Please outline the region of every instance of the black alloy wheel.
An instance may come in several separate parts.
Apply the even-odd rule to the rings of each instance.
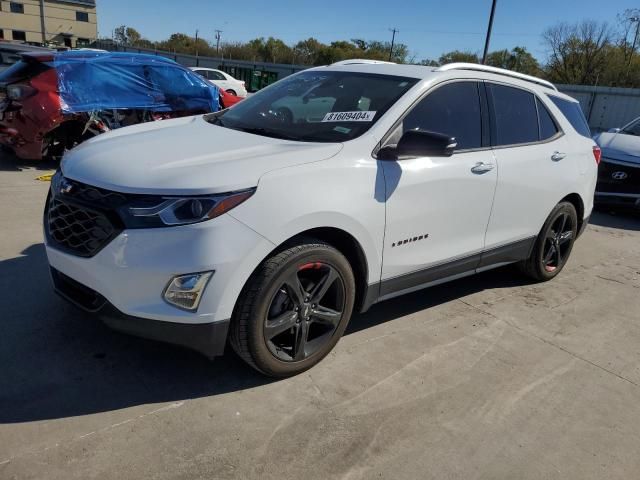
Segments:
[[[285,279],[272,300],[265,319],[264,328],[264,338],[271,353],[282,361],[301,361],[314,353],[331,339],[343,317],[345,300],[345,288],[344,283],[336,269],[328,264],[320,262],[311,262],[301,265]]]
[[[575,226],[570,214],[566,212],[561,212],[547,232],[542,258],[543,268],[548,272],[553,272],[559,268],[562,268],[567,259],[572,246],[572,241],[574,237]]]
[[[301,373],[316,364],[330,352],[343,334],[353,311],[355,300],[355,279],[350,263],[336,248],[317,239],[306,238],[285,246],[263,262],[256,270],[245,286],[236,304],[229,332],[229,343],[240,357],[260,372],[275,377],[284,377]]]
[[[521,270],[528,276],[537,281],[547,281],[559,274],[566,264],[568,260],[577,236],[578,226],[578,220],[575,207],[570,202],[560,202],[552,211],[542,228],[537,238],[529,258],[520,264]]]

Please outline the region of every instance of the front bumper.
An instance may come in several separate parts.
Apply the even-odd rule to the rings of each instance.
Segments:
[[[52,267],[51,275],[56,293],[83,310],[93,313],[108,326],[117,331],[140,337],[172,344],[188,348],[196,351],[210,358],[224,354],[230,320],[195,324],[188,324],[147,319],[124,314],[107,301],[102,295],[68,277]]]
[[[597,206],[606,207],[618,210],[640,211],[640,194],[617,193],[609,192],[601,192],[595,191],[595,203]]]

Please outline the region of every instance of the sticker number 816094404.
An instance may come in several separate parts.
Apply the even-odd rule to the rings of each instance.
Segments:
[[[326,114],[322,121],[323,122],[331,122],[354,121],[363,121],[368,122],[372,121],[377,111],[350,111],[348,112],[330,112]]]

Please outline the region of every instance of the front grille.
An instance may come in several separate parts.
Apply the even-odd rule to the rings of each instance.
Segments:
[[[116,192],[111,192],[76,182],[64,178],[62,187],[58,181],[52,181],[52,186],[47,203],[45,214],[45,228],[49,242],[51,246],[75,255],[86,257],[94,256],[122,231],[123,226],[115,210],[127,202],[126,196]]]
[[[597,191],[601,193],[615,193],[640,194],[640,164],[636,166],[622,163],[610,163],[607,158],[603,158],[598,170],[598,180]]]

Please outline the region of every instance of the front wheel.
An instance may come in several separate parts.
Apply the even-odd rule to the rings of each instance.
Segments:
[[[330,352],[343,334],[353,310],[355,295],[355,279],[349,263],[343,255],[330,245],[320,241],[311,239],[288,247],[264,261],[245,286],[236,306],[230,332],[230,344],[239,356],[250,365],[265,374],[276,377],[285,377],[301,373],[316,364]]]
[[[523,272],[530,277],[537,281],[547,281],[557,276],[567,263],[577,235],[578,227],[576,208],[570,202],[560,202],[553,210],[547,219],[537,239],[530,257],[520,265]]]

